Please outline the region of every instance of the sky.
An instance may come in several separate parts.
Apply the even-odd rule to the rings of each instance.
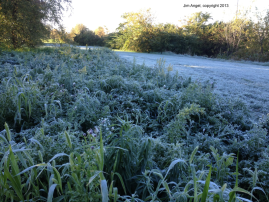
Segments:
[[[88,28],[93,31],[100,26],[106,26],[110,32],[115,31],[119,24],[124,21],[121,17],[124,13],[131,12],[138,12],[142,9],[147,9],[151,8],[151,12],[155,17],[155,23],[171,23],[180,26],[181,24],[179,21],[189,16],[193,13],[201,11],[210,13],[213,19],[212,21],[229,21],[235,16],[237,8],[241,10],[252,8],[252,10],[256,7],[260,10],[269,9],[269,1],[265,0],[161,0],[138,0],[134,1],[126,0],[97,0],[93,1],[87,0],[73,0],[72,5],[73,8],[70,16],[70,12],[64,13],[63,21],[66,31],[70,32],[73,27],[77,24],[83,24]],[[184,7],[185,4],[200,4],[202,8],[188,7]],[[210,8],[202,7],[209,4],[216,4],[220,7]],[[224,3],[224,7],[220,6]],[[238,1],[238,7],[236,6]]]

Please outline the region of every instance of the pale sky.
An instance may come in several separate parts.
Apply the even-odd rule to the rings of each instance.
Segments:
[[[210,13],[213,18],[213,21],[219,20],[228,21],[232,19],[235,15],[237,7],[237,0],[166,0],[138,0],[134,1],[126,0],[97,0],[93,1],[87,0],[73,0],[72,6],[73,10],[71,16],[66,15],[63,19],[63,24],[68,32],[77,24],[83,24],[91,30],[94,30],[100,26],[106,26],[110,32],[113,32],[123,20],[121,17],[125,12],[137,12],[142,9],[146,9],[151,8],[151,12],[155,17],[155,23],[170,23],[180,25],[179,19],[180,20],[184,19],[184,16],[190,16],[192,13],[201,11]],[[265,0],[238,0],[238,9],[241,10],[252,7],[253,8],[257,7],[260,10],[269,9],[269,1]],[[229,5],[226,7],[206,8],[202,7],[205,4],[224,4]],[[185,4],[202,4],[200,8],[183,7]]]

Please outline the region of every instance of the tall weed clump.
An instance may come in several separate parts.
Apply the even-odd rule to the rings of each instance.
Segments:
[[[239,100],[229,100],[213,93],[214,83],[197,83],[174,72],[172,65],[166,66],[164,59],[158,60],[154,68],[136,64],[135,58],[132,64],[122,60],[115,53],[108,49],[91,49],[84,51],[68,46],[54,49],[31,52],[2,52],[0,59],[0,94],[0,196],[5,201],[55,200],[60,201],[149,201],[208,201],[267,200],[269,175],[267,171],[269,167],[268,132],[269,126],[268,115],[265,115],[255,123],[251,121],[251,111]]]

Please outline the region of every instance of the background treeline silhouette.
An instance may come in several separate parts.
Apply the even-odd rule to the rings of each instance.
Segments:
[[[60,19],[56,13],[52,15],[50,10],[55,10],[61,13],[61,8],[55,7],[55,4],[46,4],[35,0],[25,1],[4,1],[0,7],[0,47],[17,49],[23,46],[33,47],[39,45],[42,41],[57,43],[74,43],[79,45],[100,46],[105,46],[114,49],[126,50],[142,52],[158,52],[171,51],[176,53],[194,55],[200,55],[204,56],[262,61],[269,61],[269,10],[261,12],[257,10],[250,15],[248,10],[243,13],[238,12],[232,21],[226,22],[214,21],[211,15],[206,12],[198,12],[193,14],[182,21],[181,26],[177,26],[172,24],[154,24],[154,17],[151,13],[150,9],[143,11],[126,13],[122,15],[124,22],[119,24],[119,26],[115,32],[109,33],[106,27],[99,27],[95,31],[89,30],[84,24],[78,24],[68,34],[63,28],[60,23]],[[59,28],[55,29],[45,23],[46,19],[52,19],[52,21],[59,24]],[[60,2],[65,2],[70,3],[70,0],[57,0]],[[35,18],[32,13],[37,13]]]
[[[116,33],[112,33],[107,36],[106,45],[112,48],[118,49],[129,50],[144,52],[157,52],[170,51],[181,54],[200,55],[205,55],[211,57],[231,57],[235,59],[243,59],[265,61],[269,60],[269,13],[268,10],[264,16],[256,11],[255,15],[256,22],[246,17],[246,15],[239,15],[230,22],[222,22],[216,21],[210,24],[209,22],[212,18],[209,13],[198,12],[189,17],[184,23],[186,24],[180,27],[170,24],[159,24],[155,25],[152,23],[153,19],[150,13],[150,9],[140,13],[127,13],[122,16],[127,22],[120,24]]]
[[[126,13],[122,16],[125,22],[120,24],[115,32],[107,34],[102,27],[99,27],[103,32],[102,36],[96,34],[96,32],[91,31],[86,28],[74,37],[74,41],[80,45],[93,45],[106,46],[110,48],[115,49],[143,52],[158,52],[171,51],[175,53],[225,58],[253,60],[260,61],[269,61],[269,11],[262,14],[257,11],[253,14],[253,19],[247,17],[247,12],[244,14],[238,14],[234,19],[229,22],[218,22],[220,21],[210,22],[213,19],[209,13],[198,12],[185,19],[180,27],[172,24],[153,24],[154,18],[149,10],[143,11],[136,13],[132,12]]]

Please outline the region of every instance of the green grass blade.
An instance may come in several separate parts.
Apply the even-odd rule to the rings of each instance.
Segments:
[[[100,128],[100,149],[96,151],[96,155],[95,156],[97,157],[95,157],[100,171],[104,171],[103,170],[104,166],[104,151],[103,144],[102,135],[102,131]],[[100,177],[101,180],[105,180],[105,178],[103,174],[103,172],[100,172]]]
[[[58,184],[62,192],[63,192],[62,185],[61,177],[59,172],[58,171],[54,166],[53,169],[55,177],[58,182]]]
[[[12,173],[14,177],[14,178],[18,184],[20,187],[21,185],[21,177],[18,175],[17,174],[19,173],[19,169],[14,153],[12,151],[11,146],[9,146],[9,150],[10,152],[9,156],[11,163]]]
[[[0,139],[2,139],[7,145],[8,143],[8,142],[6,138],[2,135],[0,135]]]
[[[118,189],[117,188],[113,188],[114,198],[114,202],[116,202],[118,198]]]
[[[169,195],[170,197],[171,195],[170,190],[168,185],[166,181],[163,181],[162,183],[164,187]]]
[[[21,184],[18,184],[18,183],[13,177],[10,173],[9,170],[9,165],[7,157],[5,160],[4,169],[4,176],[8,179],[10,180],[11,184],[11,186],[15,191],[17,195],[20,199],[20,200],[24,201],[24,198],[22,193]]]
[[[192,173],[193,177],[193,182],[194,196],[194,202],[198,202],[198,193],[197,182],[196,171],[194,165],[192,165],[191,168]]]
[[[191,164],[194,158],[194,157],[198,150],[199,146],[197,146],[193,151],[189,160],[190,165]]]
[[[249,192],[246,190],[239,187],[236,187],[231,191],[235,192],[239,192],[250,195],[251,196],[257,200],[258,202],[258,199]]]
[[[29,119],[31,116],[31,102],[30,100],[28,105],[29,111]]]
[[[52,184],[49,189],[48,197],[47,198],[47,202],[52,202],[54,191],[57,186],[57,184]]]
[[[120,152],[117,151],[116,157],[113,167],[113,173],[117,172],[116,171],[116,169],[118,161],[118,153]]]
[[[238,175],[239,175],[238,171],[239,157],[238,159],[239,155],[239,151],[238,150],[237,156],[236,171],[236,181],[235,186],[233,190],[229,193],[229,201],[227,202],[231,202],[235,201],[236,195],[236,191],[234,189],[237,188],[238,188]]]
[[[7,139],[10,143],[11,139],[11,134],[7,123],[5,123],[5,128],[7,136]]]
[[[17,174],[18,175],[20,175],[28,171],[29,171],[35,167],[40,167],[47,166],[47,164],[42,163],[44,164],[39,164],[29,167]]]
[[[172,160],[171,164],[170,164],[166,174],[164,178],[164,180],[167,176],[170,170],[178,163],[182,163],[187,164],[185,160],[181,159],[177,159],[173,161]]]
[[[209,188],[211,176],[212,166],[210,166],[210,169],[208,175],[206,179],[205,185],[203,190],[202,199],[201,197],[201,202],[206,202],[206,200]]]
[[[108,202],[109,201],[108,194],[107,181],[105,180],[101,180],[101,185],[100,183],[101,188],[102,200],[102,202]]]
[[[96,171],[94,175],[90,178],[88,183],[87,186],[99,175],[102,171]]]
[[[36,144],[44,151],[44,149],[40,142],[37,140],[33,138],[31,138],[28,140]]]
[[[59,196],[58,197],[53,199],[53,202],[59,202],[63,200],[65,196],[63,195]]]
[[[238,187],[238,177],[239,173],[238,173],[239,159],[239,151],[238,149],[237,157],[236,170],[236,180],[235,187]]]
[[[121,175],[120,174],[116,172],[116,173],[113,174],[117,175],[120,180],[125,193],[126,195],[126,189],[124,183],[124,182]]]
[[[64,153],[59,153],[57,154],[52,158],[50,159],[48,163],[49,163],[55,159],[62,156],[67,156],[68,157],[70,156]]]
[[[66,139],[67,142],[69,147],[72,148],[72,144],[71,139],[67,131],[65,131],[65,135]]]

